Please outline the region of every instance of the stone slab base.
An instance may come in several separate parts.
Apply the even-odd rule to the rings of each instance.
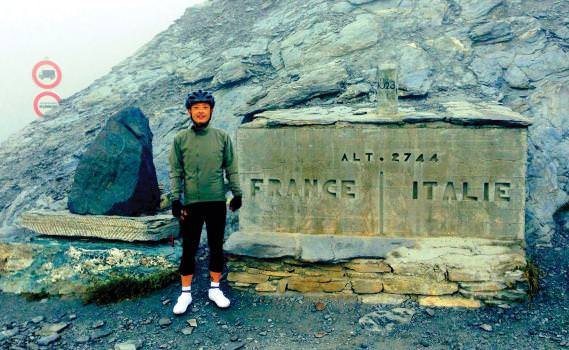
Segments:
[[[135,217],[92,215],[80,215],[71,213],[67,211],[56,211],[34,210],[23,213],[19,219],[19,225],[23,227],[43,235],[56,236],[83,237],[90,237],[103,239],[129,241],[156,241],[168,238],[172,234],[177,237],[179,233],[179,225],[176,218],[169,215],[160,215]]]
[[[141,290],[149,291],[162,287],[171,278],[178,278],[177,270],[181,252],[180,248],[167,245],[142,246],[129,243],[85,242],[39,238],[29,242],[0,242],[0,290],[4,292],[44,296],[52,295],[78,297],[87,301],[104,299],[110,301],[115,297],[127,296],[140,286]]]
[[[526,264],[524,251],[519,241],[502,241],[479,239],[432,238],[415,240],[414,244],[393,249],[383,258],[355,258],[329,263],[315,263],[292,258],[258,258],[240,255],[230,255],[228,264],[229,272],[227,279],[232,287],[250,289],[263,294],[280,294],[292,292],[328,295],[354,295],[362,302],[396,304],[410,298],[418,300],[421,305],[447,307],[477,307],[487,304],[491,305],[522,301],[527,297],[527,282],[524,272]]]

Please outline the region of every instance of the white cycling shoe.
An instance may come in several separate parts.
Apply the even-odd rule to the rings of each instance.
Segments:
[[[182,291],[181,295],[178,297],[177,302],[175,305],[173,309],[173,313],[178,315],[181,314],[185,313],[185,312],[190,304],[191,304],[192,300],[191,292],[189,291]]]
[[[230,306],[230,302],[228,298],[224,296],[224,295],[220,288],[218,287],[211,287],[210,289],[209,287],[208,295],[209,299],[213,301],[218,307],[222,308],[226,308]]]

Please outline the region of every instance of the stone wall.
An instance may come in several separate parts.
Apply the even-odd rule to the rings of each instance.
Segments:
[[[366,303],[399,303],[408,298],[417,299],[420,304],[432,306],[478,307],[484,304],[495,305],[524,300],[527,295],[527,282],[524,272],[526,264],[524,251],[517,242],[496,241],[480,239],[424,239],[417,242],[414,248],[403,247],[393,251],[384,259],[357,258],[335,263],[316,263],[304,262],[291,258],[261,259],[239,256],[231,256],[228,265],[230,271],[227,278],[231,286],[254,290],[259,293],[270,294],[288,294],[296,292],[331,296],[338,295],[359,300]]]

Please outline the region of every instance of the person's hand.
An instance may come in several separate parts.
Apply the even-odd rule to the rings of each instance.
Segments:
[[[189,209],[187,208],[182,208],[181,213],[180,220],[183,221],[189,216]]]
[[[177,218],[181,218],[180,217],[182,213],[182,205],[180,200],[174,200],[172,203],[172,215]]]
[[[232,198],[229,204],[229,207],[231,211],[235,211],[239,209],[242,205],[242,197],[240,196],[236,196]]]

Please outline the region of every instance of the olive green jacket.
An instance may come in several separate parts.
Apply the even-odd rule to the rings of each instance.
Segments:
[[[171,189],[172,195],[172,200],[181,200],[183,205],[197,202],[218,201],[225,201],[224,179],[223,174],[224,169],[233,196],[241,196],[242,192],[239,185],[237,159],[229,134],[220,129],[209,126],[204,129],[196,130],[192,127],[181,131],[175,135],[169,156]],[[183,199],[180,197],[183,191]]]

